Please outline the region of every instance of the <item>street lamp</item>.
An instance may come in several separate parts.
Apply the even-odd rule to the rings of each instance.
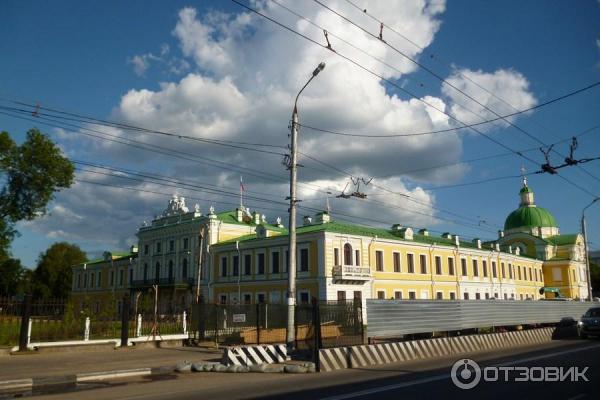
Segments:
[[[588,293],[588,297],[589,301],[593,301],[591,282],[591,275],[590,270],[588,249],[587,240],[586,226],[585,215],[585,211],[599,200],[600,200],[600,197],[597,197],[585,207],[583,208],[581,222],[583,238],[584,238],[584,247],[586,266],[587,279]]]
[[[289,350],[293,349],[295,339],[294,322],[295,303],[296,293],[296,210],[297,156],[298,115],[297,104],[300,95],[309,84],[325,67],[325,63],[321,62],[312,73],[312,75],[296,96],[292,115],[291,134],[291,141],[289,167],[290,173],[290,192],[289,199],[290,203],[289,212],[289,238],[288,255],[289,259],[288,264],[287,317],[287,326],[286,343]]]

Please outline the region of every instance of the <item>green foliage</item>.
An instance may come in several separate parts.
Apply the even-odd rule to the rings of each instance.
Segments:
[[[38,264],[33,276],[33,281],[32,288],[35,297],[42,298],[67,298],[70,294],[72,282],[72,266],[85,262],[87,258],[85,253],[76,245],[64,242],[60,242],[54,244],[43,253],[38,260]]]
[[[19,292],[19,287],[23,278],[24,270],[19,260],[10,258],[0,263],[0,297],[9,297],[13,296]]]
[[[59,148],[45,135],[35,128],[28,131],[26,139],[20,146],[15,143],[7,132],[0,132],[0,181],[2,186],[0,190],[0,261],[8,257],[9,244],[17,233],[14,229],[14,223],[23,220],[30,220],[45,214],[48,202],[52,200],[55,192],[68,187],[72,184],[74,177],[74,166],[67,158],[63,157]]]

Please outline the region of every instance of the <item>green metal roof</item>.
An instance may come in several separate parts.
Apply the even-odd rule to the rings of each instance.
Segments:
[[[557,222],[551,213],[547,210],[541,207],[531,206],[522,206],[510,213],[506,219],[504,227],[505,230],[513,229],[523,227],[557,227]]]
[[[566,234],[562,235],[558,235],[546,238],[551,243],[555,245],[561,246],[562,245],[574,245],[576,242],[579,235],[577,234]]]
[[[255,226],[254,222],[250,222],[238,221],[237,218],[236,210],[231,210],[223,212],[215,214],[217,218],[224,223],[242,225],[248,226],[249,225]],[[286,228],[281,228],[276,225],[271,224],[267,223],[261,223],[260,225],[264,226],[266,229],[274,231],[283,232],[287,232]]]
[[[381,239],[402,240],[409,240],[401,237],[398,232],[380,228],[369,227],[347,223],[332,221],[327,223],[302,226],[297,228],[297,235],[319,232],[329,232],[353,235],[373,237],[376,236]],[[412,241],[419,243],[433,244],[455,246],[454,240],[435,236],[427,236],[414,233]],[[238,242],[246,242],[254,240],[265,240],[258,238],[256,234],[251,234],[214,244],[213,247]],[[478,248],[476,245],[468,241],[460,241],[460,247]],[[288,235],[287,229],[282,229],[280,235],[267,238],[272,239],[284,237]]]

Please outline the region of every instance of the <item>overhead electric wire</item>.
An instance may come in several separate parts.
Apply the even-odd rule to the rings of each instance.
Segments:
[[[397,83],[366,67],[349,57],[342,54],[338,51],[332,51],[332,53],[351,63],[360,69],[395,87],[399,90],[409,95],[415,99],[443,114],[447,115],[448,117],[466,127],[468,125],[448,113],[442,110],[397,84]],[[327,46],[322,44],[302,33],[282,23],[254,8],[242,3],[237,0],[230,0],[249,11],[254,13],[264,18],[286,30],[305,39],[318,46],[331,51]],[[541,165],[537,161],[520,153],[509,146],[486,134],[471,126],[468,128],[498,145],[510,151],[524,159],[537,166]],[[598,197],[597,195],[578,184],[561,175],[557,175],[562,179],[573,186],[593,197]]]
[[[548,146],[546,143],[524,129],[510,121],[508,118],[500,116],[496,111],[490,108],[451,83],[430,68],[421,63],[403,52],[380,37],[377,36],[337,11],[326,5],[319,0],[313,0],[313,1],[367,34],[390,48],[416,65],[448,86],[460,93],[464,96],[495,115],[515,129],[516,129],[530,138],[544,146]],[[561,176],[562,179],[578,187],[594,197],[599,197],[574,183],[565,177]],[[600,182],[600,178],[597,177],[585,170],[584,170],[589,176]],[[564,155],[555,150],[552,150],[561,157],[565,157]],[[599,81],[591,86],[594,86],[600,83]]]
[[[341,132],[315,127],[306,124],[298,123],[299,126],[318,132],[344,136],[374,138],[383,138],[404,137],[428,135],[455,131],[467,128],[491,123],[535,110],[565,99],[593,88],[600,85],[600,81],[594,83],[549,100],[526,109],[519,110],[513,107],[515,112],[493,118],[488,120],[459,127],[430,131],[396,134],[376,134],[378,135]],[[338,39],[345,44],[390,68],[402,74],[402,71],[378,57],[369,53],[338,35],[318,24],[308,18],[275,0],[268,0],[277,5],[297,17],[308,22],[308,23],[321,30],[325,31],[330,35]],[[474,115],[480,118],[482,117],[473,111],[457,103],[457,105]]]

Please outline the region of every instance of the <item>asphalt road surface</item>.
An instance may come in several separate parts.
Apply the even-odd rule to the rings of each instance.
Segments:
[[[371,368],[337,371],[318,374],[247,374],[202,373],[182,375],[173,374],[156,380],[142,379],[126,380],[87,390],[41,396],[48,399],[200,399],[324,399],[331,400],[354,399],[426,399],[430,398],[491,399],[497,398],[532,399],[546,398],[575,400],[600,398],[600,341],[596,340],[581,341],[557,341],[547,345],[509,351],[482,353],[469,357],[479,364],[482,371],[485,367],[502,366],[506,372],[499,372],[500,381],[508,373],[509,381],[488,382],[483,377],[473,389],[458,389],[450,377],[453,364],[458,361],[458,357],[407,363],[389,364]],[[515,377],[524,377],[524,372],[508,371],[512,367],[538,367],[533,377],[539,380],[541,367],[563,368],[563,372],[570,367],[578,367],[585,377],[579,376],[579,381],[549,382],[515,382]],[[494,376],[489,367],[486,373],[488,378]],[[468,367],[472,377],[476,376],[473,368]],[[464,384],[473,379],[461,379]]]

